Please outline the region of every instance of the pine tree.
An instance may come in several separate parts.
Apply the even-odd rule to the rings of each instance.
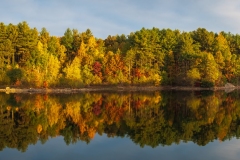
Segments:
[[[16,46],[16,53],[15,57],[16,61],[20,66],[24,66],[26,62],[30,57],[30,53],[36,48],[38,41],[38,30],[37,32],[36,28],[32,29],[31,30],[26,21],[23,22],[18,24],[18,34]]]

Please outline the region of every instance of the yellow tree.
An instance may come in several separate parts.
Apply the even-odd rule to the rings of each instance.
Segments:
[[[215,52],[220,51],[222,54],[225,60],[229,60],[231,59],[231,55],[230,48],[226,39],[223,35],[222,33],[219,33],[217,37],[215,39],[215,44],[214,46]]]
[[[219,71],[219,70],[212,54],[205,52],[203,54],[202,70],[203,68],[203,80],[205,87],[213,87],[215,84],[216,80],[218,80],[220,78],[221,74]]]
[[[48,61],[47,68],[46,77],[46,81],[50,84],[56,84],[58,83],[58,79],[60,67],[60,61],[57,59],[58,58],[52,55],[50,55]]]
[[[188,77],[190,81],[192,86],[194,86],[194,82],[198,80],[200,80],[201,76],[199,70],[197,68],[194,68],[190,69],[187,73],[187,77]]]
[[[75,57],[71,64],[67,65],[63,70],[64,74],[65,72],[65,77],[67,81],[67,83],[71,85],[72,87],[76,87],[82,84],[81,70],[80,67],[80,61],[78,57]]]
[[[222,33],[219,33],[217,37],[215,39],[215,43],[214,47],[215,55],[216,62],[219,64],[219,68],[221,69],[223,74],[227,79],[229,81],[231,80],[232,76],[231,77],[232,71],[232,67],[233,67],[231,62],[232,56],[229,45],[226,39]]]

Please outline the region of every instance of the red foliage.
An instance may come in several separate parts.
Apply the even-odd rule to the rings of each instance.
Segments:
[[[17,95],[14,95],[14,98],[17,103],[19,103],[21,100],[22,99],[21,96]]]
[[[102,65],[100,62],[96,61],[95,63],[94,61],[93,68],[93,73],[101,78],[102,76],[102,72],[101,71],[102,67],[101,69]]]
[[[133,102],[133,107],[137,110],[141,108],[143,104],[143,102],[141,100],[137,100]]]
[[[48,95],[46,93],[43,97],[43,100],[46,101],[48,100]]]
[[[102,100],[101,98],[97,103],[94,104],[92,111],[96,116],[100,114],[101,114],[102,110],[101,112]]]
[[[43,82],[43,87],[46,88],[48,87],[48,82],[46,81]]]
[[[21,85],[21,81],[19,80],[17,80],[14,85],[18,87],[19,86]]]
[[[108,115],[109,120],[111,120],[115,122],[119,122],[122,118],[124,114],[124,108],[122,107],[117,107],[115,103],[116,102],[108,102],[105,107],[107,115]]]
[[[142,75],[141,71],[137,68],[135,69],[134,70],[134,76],[140,78]]]

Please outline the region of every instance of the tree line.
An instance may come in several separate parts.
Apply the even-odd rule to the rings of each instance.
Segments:
[[[95,134],[107,134],[108,137],[127,137],[141,147],[148,146],[155,147],[159,145],[170,145],[174,143],[187,142],[191,141],[199,145],[205,145],[217,139],[221,141],[228,140],[234,137],[240,138],[240,106],[239,94],[235,93],[227,94],[223,92],[201,92],[152,92],[147,94],[133,93],[114,94],[106,93],[92,93],[68,95],[40,95],[34,94],[30,95],[22,94],[0,94],[0,150],[7,148],[16,148],[21,151],[26,151],[29,144],[35,144],[39,141],[45,143],[50,137],[63,136],[67,145],[81,141],[88,143],[94,138]]]
[[[190,32],[182,32],[178,30],[151,28],[153,29],[149,29],[143,28],[139,31],[133,32],[128,35],[110,35],[105,39],[95,38],[90,29],[80,33],[77,29],[66,29],[64,35],[60,37],[50,35],[46,28],[42,28],[40,32],[35,28],[30,28],[26,21],[16,24],[18,25],[0,23],[0,84],[5,85],[27,86],[34,87],[57,87],[61,86],[78,87],[93,85],[171,85],[194,86],[206,87],[221,86],[228,82],[238,85],[240,74],[240,35],[223,32],[217,33],[208,31],[204,28],[199,28]]]

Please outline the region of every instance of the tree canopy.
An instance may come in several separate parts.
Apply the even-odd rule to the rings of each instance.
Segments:
[[[178,30],[164,29],[155,28],[149,29],[143,28],[138,31],[132,32],[128,35],[110,35],[105,39],[95,38],[93,34],[89,28],[84,32],[80,32],[76,29],[67,28],[63,36],[59,37],[53,36],[44,27],[40,32],[35,28],[31,28],[25,21],[15,25],[0,23],[0,71],[1,75],[0,82],[1,85],[12,85],[38,87],[63,87],[61,86],[76,87],[95,85],[163,85],[200,86],[204,87],[215,86],[222,86],[227,82],[237,85],[240,77],[239,71],[240,61],[240,36],[237,34],[226,33],[223,31],[219,33],[214,33],[204,28],[199,28],[190,32],[182,32]],[[21,78],[14,80],[10,73],[16,70],[21,70]]]

